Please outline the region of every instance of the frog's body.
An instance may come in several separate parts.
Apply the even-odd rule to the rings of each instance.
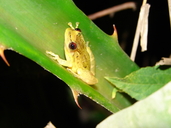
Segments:
[[[95,64],[94,57],[90,49],[90,47],[88,47],[88,41],[86,44],[80,29],[78,27],[78,23],[77,21],[75,29],[70,22],[68,24],[70,27],[71,28],[67,28],[65,32],[65,41],[64,48],[66,60],[59,58],[59,56],[51,52],[46,51],[49,54],[53,57],[53,59],[57,60],[59,64],[65,67],[71,71],[74,75],[82,80],[86,83],[90,85],[93,85],[97,83],[99,81],[94,77],[95,73],[94,68],[95,70]]]
[[[54,60],[58,61],[59,64],[65,67],[75,75],[73,76],[75,76],[80,79],[86,83],[90,85],[94,85],[94,84],[98,83],[98,81],[95,77],[95,64],[94,57],[90,49],[90,47],[88,47],[88,42],[86,43],[84,39],[80,29],[78,27],[79,23],[77,21],[75,29],[70,22],[67,24],[71,27],[69,28],[67,28],[65,32],[65,41],[64,48],[66,60],[62,59],[57,55],[52,52],[48,51],[45,52],[50,55],[51,55]],[[76,104],[81,108],[79,105],[78,100],[79,91],[78,93],[77,91],[72,89],[72,91]]]

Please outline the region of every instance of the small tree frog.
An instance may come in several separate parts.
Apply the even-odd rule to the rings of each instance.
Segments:
[[[74,76],[80,79],[86,83],[90,85],[93,85],[99,82],[97,78],[95,78],[95,62],[93,54],[91,51],[90,47],[88,46],[88,42],[86,43],[80,29],[78,28],[79,24],[79,22],[76,22],[76,26],[75,28],[73,27],[71,22],[67,23],[70,27],[66,29],[65,34],[65,39],[64,48],[65,56],[66,60],[62,59],[57,55],[54,53],[50,51],[46,51],[47,55],[48,54],[61,65],[65,67],[71,72],[72,72]],[[79,105],[78,100],[79,91],[78,93],[77,91],[72,89],[72,91],[76,104],[81,108]]]
[[[66,29],[65,34],[65,38],[64,49],[66,60],[62,59],[57,55],[50,51],[46,51],[47,54],[51,55],[52,59],[56,60],[59,64],[65,67],[75,75],[73,76],[75,76],[80,79],[86,83],[90,85],[93,85],[97,83],[98,81],[96,77],[95,79],[95,64],[94,57],[89,46],[88,47],[88,42],[86,43],[80,29],[78,28],[79,24],[79,22],[76,22],[76,26],[75,28],[73,27],[71,22],[67,23],[70,27]]]

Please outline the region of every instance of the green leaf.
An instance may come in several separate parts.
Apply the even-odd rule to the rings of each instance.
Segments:
[[[162,69],[162,67],[157,66],[155,67],[150,67],[142,68],[134,72],[123,78],[119,78],[115,77],[114,78],[106,77],[106,79],[116,86],[118,88],[124,92],[128,94],[132,97],[138,100],[144,99],[145,98],[151,94],[159,89],[171,80],[171,68]]]
[[[124,53],[117,43],[117,39],[112,36],[108,36],[103,32],[86,16],[79,10],[71,0],[16,0],[6,0],[4,1],[0,0],[0,32],[0,41],[1,45],[9,49],[12,49],[34,61],[61,79],[66,83],[73,89],[87,96],[105,107],[110,111],[115,112],[126,107],[131,105],[131,102],[125,97],[121,94],[117,94],[117,98],[111,100],[113,87],[109,82],[104,79],[104,76],[112,76],[123,77],[134,71],[138,69],[138,67],[135,63],[130,60],[128,56]],[[63,48],[64,42],[64,33],[66,28],[68,28],[67,22],[72,22],[73,24],[76,22],[80,22],[80,28],[86,41],[90,42],[89,44],[93,53],[95,57],[96,65],[96,76],[100,82],[93,86],[89,86],[79,79],[75,77],[67,70],[49,57],[46,53],[46,51],[51,51],[56,54],[57,54],[62,58],[64,58],[64,52]]]
[[[98,124],[96,128],[140,128],[170,128],[171,124],[171,118],[170,120],[171,114],[171,109],[170,111],[171,101],[171,82],[170,82],[162,88],[145,99],[140,101],[129,107],[121,111],[114,114],[103,121],[99,124]]]

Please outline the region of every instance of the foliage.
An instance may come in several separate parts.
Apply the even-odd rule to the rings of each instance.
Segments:
[[[129,59],[129,58],[122,50],[119,46],[115,37],[107,35],[103,32],[76,7],[71,0],[61,0],[41,1],[37,0],[33,1],[29,0],[15,0],[11,1],[9,0],[0,2],[1,17],[0,18],[0,39],[1,45],[7,49],[12,49],[34,61],[61,79],[66,83],[73,89],[87,96],[93,100],[100,104],[112,112],[115,112],[126,107],[131,105],[131,102],[125,97],[121,94],[117,94],[116,98],[112,100],[111,95],[114,87],[106,80],[103,78],[106,76],[110,77],[111,76],[123,77],[134,71],[138,69],[138,66]],[[90,86],[75,77],[68,71],[64,67],[60,66],[57,62],[51,59],[46,53],[46,51],[51,51],[57,54],[62,58],[64,58],[64,52],[63,48],[64,40],[64,33],[66,28],[68,28],[67,22],[72,22],[73,24],[76,22],[80,22],[80,29],[81,29],[86,41],[89,41],[91,49],[95,57],[96,65],[96,76],[99,81],[95,86]],[[129,68],[126,67],[129,65]]]

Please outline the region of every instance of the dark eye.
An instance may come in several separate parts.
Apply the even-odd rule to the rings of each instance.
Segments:
[[[69,48],[73,50],[75,50],[77,48],[77,44],[73,42],[69,43]]]
[[[75,28],[75,30],[81,32],[81,29],[77,28]]]

